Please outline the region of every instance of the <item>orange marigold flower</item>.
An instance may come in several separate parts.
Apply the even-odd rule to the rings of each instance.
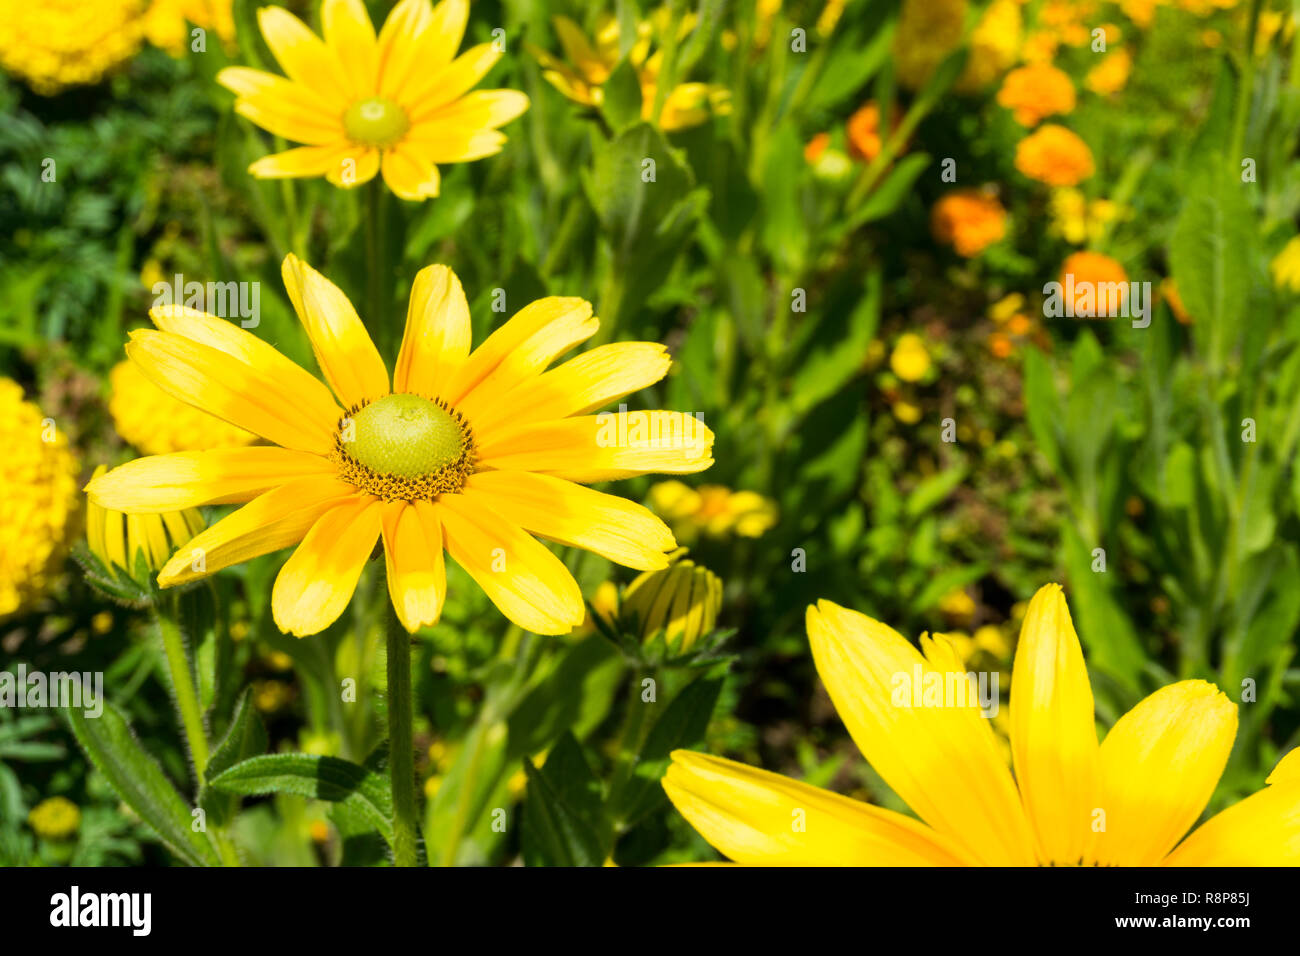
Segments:
[[[1064,127],[1054,124],[1046,124],[1021,140],[1016,149],[1015,167],[1028,178],[1054,186],[1074,186],[1092,176],[1095,171],[1093,156],[1087,144],[1076,134]]]
[[[1132,56],[1127,49],[1117,48],[1107,53],[1102,61],[1087,74],[1084,82],[1087,88],[1100,95],[1111,95],[1123,89],[1128,81],[1132,65]]]
[[[968,189],[950,192],[935,203],[931,213],[931,228],[936,241],[952,245],[958,254],[968,258],[979,255],[985,248],[1003,238],[1006,232],[1006,212],[996,197],[986,192]]]
[[[1007,74],[997,95],[997,102],[1004,107],[1012,110],[1014,119],[1023,126],[1032,127],[1048,116],[1056,114],[1068,114],[1075,108],[1076,100],[1074,85],[1067,74],[1049,63],[1040,62],[1018,68]]]
[[[856,159],[869,162],[878,157],[883,145],[879,106],[874,102],[869,102],[853,113],[847,121],[846,128],[851,155]],[[891,130],[898,126],[898,117],[894,115],[891,124]]]
[[[804,149],[804,157],[807,162],[811,164],[815,163],[825,150],[830,142],[830,135],[826,132],[819,132],[809,140]]]
[[[1059,280],[1068,296],[1073,289],[1075,314],[1087,316],[1089,312],[1097,318],[1112,318],[1119,314],[1124,304],[1128,289],[1128,276],[1122,265],[1114,259],[1103,254],[1086,250],[1076,252],[1067,257],[1063,264]]]

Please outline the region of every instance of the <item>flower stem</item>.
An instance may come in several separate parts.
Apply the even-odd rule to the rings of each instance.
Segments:
[[[387,260],[384,186],[381,178],[377,176],[366,185],[367,309],[365,321],[383,357],[391,364],[396,358],[392,351],[392,330],[388,314],[388,265]]]
[[[393,822],[395,862],[397,866],[417,866],[417,827],[414,761],[410,636],[401,624],[391,603],[385,595],[387,622],[387,659],[389,758],[394,816]]]
[[[156,616],[183,729],[186,736],[194,765],[196,779],[201,787],[205,781],[205,771],[209,757],[208,744],[190,662],[177,618],[175,601],[159,606]]]

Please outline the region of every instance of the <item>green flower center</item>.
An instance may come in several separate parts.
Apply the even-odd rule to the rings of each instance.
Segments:
[[[397,103],[382,97],[372,97],[353,104],[344,114],[343,123],[346,135],[353,142],[361,145],[382,148],[395,144],[409,130],[410,122],[405,111]]]
[[[460,423],[445,409],[431,401],[413,394],[393,394],[367,405],[354,416],[355,436],[348,450],[355,459],[378,473],[412,478],[436,472],[457,460],[464,450],[464,434]]]

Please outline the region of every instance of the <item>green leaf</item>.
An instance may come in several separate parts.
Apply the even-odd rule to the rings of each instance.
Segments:
[[[212,751],[205,772],[207,778],[215,777],[240,762],[264,753],[268,743],[266,731],[251,703],[251,689],[246,689],[239,699],[227,733]],[[238,795],[228,793],[212,794],[210,784],[200,794],[200,802],[219,825],[234,815],[238,806]]]
[[[220,865],[215,850],[204,834],[193,831],[191,808],[167,779],[157,762],[144,750],[131,731],[124,716],[113,704],[106,704],[100,718],[89,718],[79,709],[72,708],[65,711],[75,736],[91,761],[104,776],[117,794],[178,858],[191,865]]]
[[[247,796],[274,793],[284,793],[344,804],[365,815],[391,845],[392,839],[392,801],[388,781],[373,771],[340,758],[305,754],[276,754],[255,757],[236,764],[209,779],[209,785],[216,790]]]
[[[604,861],[600,822],[602,818],[600,787],[589,766],[576,739],[567,731],[549,754],[543,768],[538,768],[527,758],[523,763],[528,782],[522,837],[524,859],[528,865],[601,866]]]
[[[922,152],[908,156],[897,163],[887,177],[874,189],[858,211],[851,216],[851,228],[886,217],[893,213],[911,193],[917,180],[929,165],[932,157]]]
[[[642,111],[642,95],[639,78],[636,69],[628,59],[623,59],[611,73],[603,87],[602,113],[612,130],[619,132],[641,121]]]
[[[921,481],[907,498],[905,509],[908,516],[914,518],[921,516],[945,500],[962,482],[966,476],[966,469],[962,467],[953,467]]]

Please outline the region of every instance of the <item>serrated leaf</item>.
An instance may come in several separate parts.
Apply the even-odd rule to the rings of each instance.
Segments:
[[[131,731],[124,716],[113,704],[106,704],[99,718],[89,718],[78,708],[65,711],[75,736],[91,761],[104,776],[117,794],[163,842],[178,858],[191,865],[219,866],[219,860],[206,835],[192,831],[191,808],[168,780],[159,765],[142,747]]]

